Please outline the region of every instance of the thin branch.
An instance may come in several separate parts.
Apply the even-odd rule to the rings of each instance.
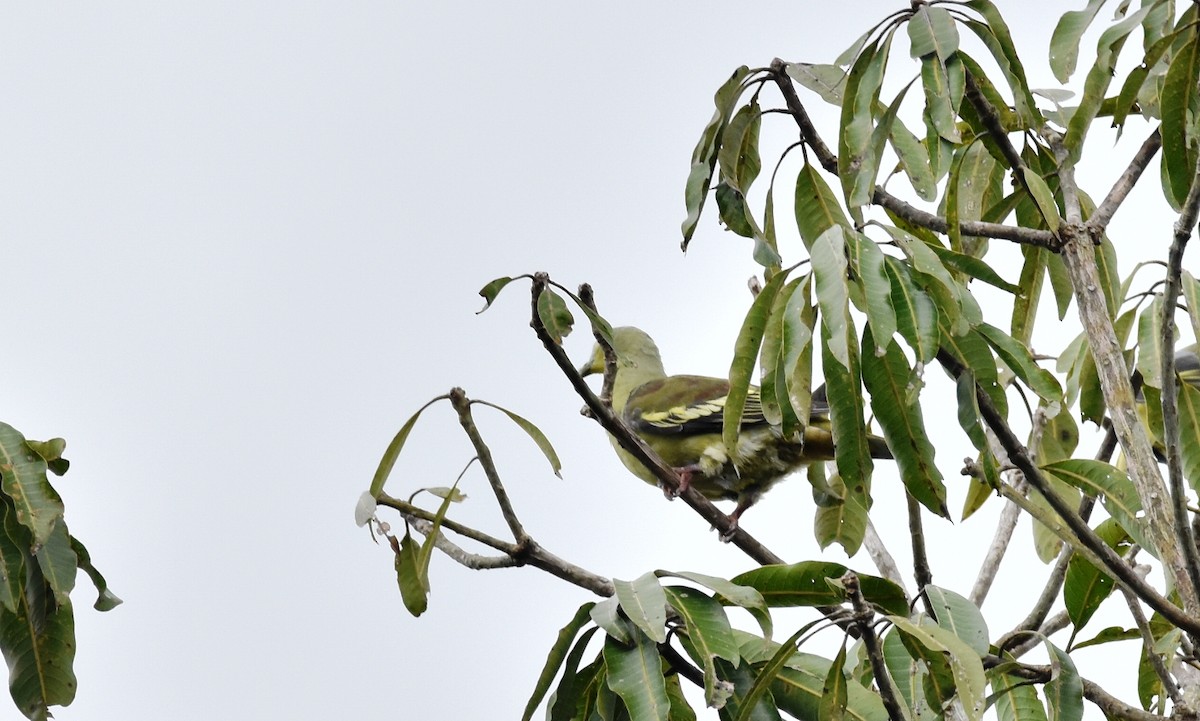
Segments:
[[[786,102],[787,108],[799,127],[802,138],[812,150],[822,168],[832,174],[837,174],[837,158],[821,138],[786,72],[786,62],[777,58],[771,63],[770,72]],[[1018,227],[979,221],[962,221],[960,225],[961,233],[968,235],[1001,239],[1055,249],[1058,241],[1053,234],[1045,230]],[[941,233],[946,233],[949,227],[946,219],[920,210],[891,194],[879,185],[873,191],[872,202],[889,210],[913,224]]]
[[[1084,697],[1100,708],[1108,718],[1124,719],[1128,721],[1166,721],[1167,717],[1157,715],[1129,705],[1109,694],[1097,683],[1081,677]],[[1053,670],[1047,665],[1018,664],[1007,669],[1009,673],[1036,683],[1043,684],[1053,680]],[[984,668],[989,669],[1009,663],[1011,659],[990,654],[983,657]]]
[[[1101,568],[1105,569],[1116,579],[1126,584],[1141,598],[1175,625],[1194,634],[1200,630],[1200,619],[1188,614],[1162,596],[1131,569],[1120,558],[1055,491],[997,409],[986,392],[976,384],[976,398],[985,424],[990,427],[1007,453],[1011,462],[1023,473],[1028,483],[1043,495],[1053,510],[1070,529],[1070,533],[1059,535],[1069,542],[1072,533],[1081,545],[1077,549]],[[1023,506],[1025,510],[1041,520],[1052,530],[1063,531],[1061,525],[1041,508],[1028,503],[1022,495],[1005,494]],[[965,370],[964,366],[946,350],[940,350],[937,359],[956,378]]]
[[[1169,251],[1165,282],[1163,290],[1162,313],[1159,326],[1161,343],[1160,366],[1162,389],[1161,397],[1169,486],[1174,514],[1174,530],[1179,544],[1183,550],[1184,560],[1194,596],[1200,597],[1200,557],[1188,518],[1186,493],[1182,467],[1178,403],[1179,388],[1176,379],[1175,346],[1175,309],[1180,294],[1183,257],[1200,213],[1200,163],[1197,163],[1190,188],[1174,228],[1174,238]]]
[[[493,556],[471,553],[451,541],[439,531],[433,538],[435,546],[453,560],[463,566],[473,570],[489,570],[516,567],[522,564],[514,557],[509,555]],[[433,532],[434,526],[433,522],[405,514],[412,525],[417,531],[428,538]]]
[[[921,515],[922,507],[912,494],[906,493],[909,530],[912,546],[914,573],[917,595],[925,599],[926,609],[932,615],[928,600],[924,592],[925,587],[932,583],[932,574],[927,553]]]
[[[890,677],[883,655],[882,650],[871,623],[875,614],[862,595],[858,577],[852,572],[847,572],[840,579],[855,612],[853,626],[859,631],[860,637],[871,664],[875,682],[889,717],[890,721],[905,721],[906,717],[900,703],[899,697]]]
[[[537,299],[544,290],[549,279],[545,273],[536,273],[531,288],[533,310],[530,324],[550,355],[589,409],[593,417],[622,447],[650,470],[665,488],[677,493],[679,486],[679,476],[669,467],[606,405],[595,395],[575,368],[559,343],[550,336],[537,313]],[[727,539],[758,563],[766,565],[784,563],[783,559],[771,551],[692,487],[677,495]]]
[[[1163,661],[1162,656],[1154,651],[1155,640],[1148,621],[1137,598],[1126,589],[1122,588],[1121,591],[1144,643],[1146,656],[1163,686],[1164,690],[1173,703],[1177,705],[1182,701],[1178,687]]]
[[[492,458],[490,450],[482,438],[474,422],[469,400],[462,388],[453,388],[450,393],[450,401],[458,414],[460,423],[475,449],[481,465],[499,505],[503,516],[518,545],[522,546],[532,541],[518,518]]]
[[[1020,516],[1020,508],[1010,500],[1002,510],[994,535],[969,596],[970,600],[977,606],[981,607],[997,574]],[[1021,477],[1014,484],[1015,491],[1023,494],[1027,485]]]
[[[614,590],[610,580],[564,560],[546,550],[531,539],[523,546],[501,540],[447,518],[442,520],[441,527],[503,552],[514,560],[514,565],[530,565],[554,576],[604,597],[613,596]],[[433,522],[436,515],[402,500],[382,495],[376,500],[380,505],[391,507],[411,519]]]
[[[906,597],[908,593],[902,574],[897,563],[886,547],[869,516],[864,537],[863,544],[881,576],[895,583],[903,589]]]
[[[1072,283],[1075,301],[1095,362],[1101,387],[1117,437],[1125,454],[1130,475],[1146,510],[1147,531],[1170,582],[1179,590],[1186,619],[1200,618],[1200,594],[1192,583],[1175,534],[1175,513],[1167,497],[1169,492],[1153,454],[1147,432],[1138,415],[1122,349],[1117,341],[1096,265],[1094,246],[1101,239],[1089,227],[1082,224],[1078,189],[1070,156],[1059,136],[1045,131],[1059,166],[1060,185],[1066,210],[1065,222],[1058,227],[1063,244],[1060,254]]]
[[[1087,221],[1089,228],[1097,235],[1104,232],[1116,211],[1124,201],[1162,145],[1160,129],[1156,128],[1139,149],[1126,169],[1114,184],[1107,195]]]

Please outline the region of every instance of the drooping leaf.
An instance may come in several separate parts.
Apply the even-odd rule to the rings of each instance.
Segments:
[[[744,320],[737,339],[729,373],[730,388],[726,398],[723,416],[722,439],[728,449],[738,449],[737,441],[754,366],[758,357],[771,308],[777,295],[786,284],[787,274],[782,272],[774,275],[755,298]]]
[[[1082,681],[1071,656],[1047,640],[1044,643],[1050,657],[1052,673],[1052,680],[1045,685],[1045,691],[1049,713],[1049,721],[1081,721],[1084,711]]]
[[[828,103],[841,107],[847,75],[846,71],[836,65],[830,65],[803,63],[788,63],[786,69],[787,75],[804,87],[815,92]]]
[[[567,657],[580,631],[590,621],[590,610],[595,604],[588,601],[578,609],[572,619],[559,631],[556,641],[547,658],[532,695],[527,703],[521,721],[529,721],[544,697],[554,679]],[[579,660],[577,655],[574,664],[567,669],[567,673],[573,676]]]
[[[556,343],[561,344],[563,339],[570,334],[575,321],[564,299],[547,286],[538,296],[536,307],[539,319],[549,335]]]
[[[479,291],[479,295],[485,299],[485,305],[477,314],[485,311],[490,307],[504,287],[513,281],[513,278],[505,276],[493,280],[488,283]]]
[[[399,544],[399,551],[395,555],[394,565],[399,588],[405,607],[415,618],[427,611],[429,590],[427,580],[420,572],[420,544],[407,531]]]
[[[721,146],[721,137],[743,88],[743,82],[750,73],[749,67],[741,66],[724,82],[713,97],[716,108],[713,116],[704,129],[693,153],[685,191],[686,218],[681,225],[683,240],[681,246],[685,252],[696,228],[710,187],[718,152]]]
[[[658,644],[666,641],[666,595],[656,576],[652,573],[646,573],[632,581],[613,580],[617,600],[626,617],[649,638]]]
[[[610,636],[605,639],[603,653],[607,674],[608,687],[620,697],[629,713],[631,721],[668,721],[671,703],[668,698],[658,650],[654,642],[643,634],[631,630],[634,645],[628,646]]]
[[[869,346],[873,343],[873,328],[868,324],[863,341],[862,366],[863,380],[870,395],[871,408],[893,453],[902,481],[910,494],[933,513],[949,518],[946,502],[946,491],[942,476],[936,465],[934,448],[926,431],[920,407],[912,384],[915,377],[903,353],[895,343],[888,344],[884,356],[876,355]]]
[[[415,412],[403,425],[386,449],[375,474],[369,489],[370,496],[377,499],[394,467],[396,461],[413,427],[423,411],[435,402],[443,399],[439,397],[428,402]]]
[[[818,168],[806,162],[798,174],[795,192],[795,211],[798,229],[806,248],[811,252],[813,243],[826,231],[835,224],[850,228],[850,222],[841,208],[840,202],[830,187],[821,176]]]
[[[813,531],[820,548],[824,549],[833,543],[840,543],[848,557],[852,557],[858,552],[865,537],[868,518],[868,509],[869,499],[858,493],[850,493],[840,475],[836,473],[827,479],[827,486],[833,491],[816,504]],[[824,466],[817,464],[813,464],[808,467],[810,480],[814,471]]]
[[[976,11],[984,18],[984,22],[968,21],[963,23],[976,34],[989,50],[1004,74],[1011,88],[1017,113],[1021,118],[1025,127],[1030,128],[1035,127],[1039,124],[1041,117],[1031,93],[1020,58],[1016,50],[1008,25],[994,3],[989,0],[969,0],[964,4]]]
[[[898,330],[914,353],[919,362],[926,363],[933,359],[938,350],[940,333],[937,322],[937,310],[933,302],[924,291],[913,283],[908,268],[895,259],[888,257],[885,263],[885,268],[891,287],[891,303],[896,315]]]
[[[842,107],[838,149],[838,172],[848,204],[853,207],[869,202],[873,188],[874,175],[868,159],[873,139],[873,110],[878,100],[892,35],[890,31],[881,41],[869,44],[856,60],[850,71],[846,86],[846,100]]]
[[[952,591],[933,585],[926,585],[925,590],[934,617],[939,626],[951,632],[981,656],[988,652],[989,644],[989,635],[986,621],[978,607],[968,599]]]
[[[0,490],[12,500],[17,520],[33,533],[33,545],[40,545],[46,542],[63,513],[64,508],[60,497],[46,477],[47,462],[27,444],[23,435],[9,424],[0,423]]]
[[[713,598],[695,589],[679,586],[671,586],[664,589],[668,601],[679,615],[691,646],[699,657],[697,661],[704,670],[706,703],[711,707],[717,699],[717,681],[715,659],[722,658],[735,663],[741,658],[728,618],[721,605]]]
[[[54,596],[55,602],[61,605],[69,603],[69,595],[75,584],[78,566],[78,560],[72,547],[66,524],[60,519],[44,544],[38,547],[34,555],[42,575]]]
[[[886,257],[874,242],[862,233],[853,232],[846,235],[853,271],[853,284],[861,288],[865,304],[864,311],[873,330],[877,345],[871,352],[877,354],[882,353],[898,330],[896,312],[891,303],[891,285],[885,270]]]
[[[1082,556],[1075,554],[1070,558],[1064,582],[1063,596],[1068,615],[1075,628],[1075,633],[1082,629],[1114,588],[1114,582],[1111,576],[1094,566]],[[1122,544],[1128,544],[1128,536],[1123,528],[1114,520],[1109,518],[1096,527],[1096,533],[1111,548],[1116,549]]]
[[[953,675],[956,692],[969,721],[979,721],[983,715],[986,684],[986,680],[981,659],[973,649],[951,632],[934,624],[917,624],[902,616],[888,617],[902,632],[927,649],[944,654]]]
[[[1106,0],[1090,0],[1085,9],[1066,12],[1059,20],[1051,37],[1050,50],[1050,66],[1056,78],[1062,83],[1067,83],[1076,68],[1080,39]]]
[[[959,40],[957,29],[953,18],[947,10],[935,6],[919,5],[907,24],[911,43],[910,55],[914,58],[922,58],[932,54],[944,61],[948,59],[958,50]]]
[[[1200,43],[1194,33],[1192,37],[1183,45],[1171,60],[1165,79],[1161,99],[1162,127],[1162,172],[1168,182],[1163,185],[1167,198],[1173,208],[1181,207],[1189,191],[1195,172],[1197,154],[1196,115],[1200,110],[1200,91],[1197,87],[1198,74],[1200,74]]]
[[[557,477],[562,478],[561,471],[561,462],[555,450],[547,437],[537,426],[523,417],[496,404],[485,401],[473,401],[475,403],[487,406],[500,411],[508,417],[532,439],[550,464],[553,471]]]
[[[77,684],[73,669],[75,642],[73,610],[69,601],[64,604],[56,603],[40,575],[35,573],[30,578],[17,611],[12,612],[0,607],[0,647],[9,669],[9,691],[18,709],[29,719],[44,719],[48,717],[48,707],[54,705],[67,706],[74,700]]]

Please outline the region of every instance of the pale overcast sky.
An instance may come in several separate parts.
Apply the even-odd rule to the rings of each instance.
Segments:
[[[631,578],[655,567],[732,575],[753,565],[688,510],[628,476],[529,330],[527,284],[513,285],[480,317],[477,290],[493,277],[545,270],[567,286],[593,282],[601,309],[615,324],[637,324],[659,338],[669,370],[723,375],[748,298],[749,245],[706,218],[687,257],[678,252],[683,189],[692,147],[712,112],[711,95],[736,66],[784,59],[828,63],[871,23],[908,2],[864,0],[838,3],[610,3],[589,7],[550,3],[248,2],[9,4],[1,12],[0,219],[9,328],[0,417],[32,438],[66,437],[72,470],[58,481],[70,524],[125,605],[101,615],[85,578],[76,592],[79,697],[58,719],[517,719],[557,630],[590,595],[531,569],[473,573],[435,556],[429,612],[415,620],[402,609],[389,553],[352,522],[352,510],[393,433],[422,402],[456,385],[540,423],[562,455],[564,481],[552,477],[537,450],[501,416],[481,408],[479,420],[528,529],[546,548],[602,575]],[[472,454],[448,407],[437,407],[421,420],[387,490],[399,497],[422,485],[449,485]],[[746,517],[745,527],[790,561],[815,558],[810,491],[801,480],[780,486]],[[987,512],[958,526],[932,520],[936,582],[966,594],[992,530]],[[1032,76],[1047,84],[1047,38],[1059,13],[1077,3],[1002,2]],[[463,480],[471,499],[455,516],[501,535],[503,526],[477,470]],[[1159,213],[1121,220],[1134,240],[1161,254],[1172,219]],[[968,446],[954,431],[938,455],[957,511],[965,489],[956,472]],[[1047,570],[1009,564],[998,581],[1029,593]],[[1024,615],[1026,607],[989,600],[994,636]],[[777,152],[795,137],[789,121],[779,116],[764,121]],[[883,529],[902,565],[909,554],[902,520],[888,524]],[[884,509],[900,498],[884,467],[876,479]],[[1121,164],[1145,134],[1139,126],[1111,154]],[[567,347],[582,360],[590,345],[582,332]],[[1067,334],[1055,331],[1043,352],[1057,352]],[[1107,190],[1111,172],[1089,188],[1098,197]],[[1132,677],[1113,681],[1115,693],[1132,690]],[[1025,524],[1013,544],[1029,549]],[[17,716],[4,698],[0,718]],[[873,573],[865,555],[852,565]]]

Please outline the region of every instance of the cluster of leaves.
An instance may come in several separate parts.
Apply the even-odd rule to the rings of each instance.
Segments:
[[[62,455],[66,443],[61,438],[33,442],[9,425],[0,423],[0,524],[0,648],[9,667],[9,689],[15,704],[28,719],[47,719],[50,705],[69,705],[77,692],[73,666],[75,650],[74,617],[70,594],[74,587],[78,569],[87,573],[100,593],[94,607],[101,611],[110,610],[122,602],[108,588],[104,577],[96,570],[85,547],[67,531],[62,500],[48,480],[47,471],[61,477],[70,465]]]
[[[1061,321],[1077,296],[1062,250],[1067,237],[1098,217],[1090,257],[1112,329],[1142,387],[1138,408],[1161,449],[1169,440],[1160,399],[1176,382],[1162,377],[1163,321],[1175,326],[1160,294],[1132,292],[1140,265],[1123,278],[1103,228],[1129,189],[1115,190],[1099,207],[1072,179],[1095,119],[1108,116],[1121,131],[1133,116],[1161,122],[1145,148],[1161,140],[1164,196],[1178,210],[1194,195],[1200,118],[1200,17],[1194,4],[1178,14],[1171,0],[1119,1],[1112,24],[1102,32],[1077,105],[1067,106],[1069,92],[1032,90],[1004,19],[990,0],[935,0],[892,14],[862,36],[832,65],[775,62],[767,69],[738,68],[715,94],[715,111],[695,148],[685,190],[684,247],[691,241],[711,193],[722,225],[749,240],[766,276],[737,337],[722,434],[727,447],[735,446],[748,389],[757,367],[764,413],[786,438],[801,435],[811,409],[814,368],[819,364],[829,400],[836,459],[808,470],[818,507],[814,528],[822,548],[837,542],[852,557],[862,548],[873,498],[867,416],[873,417],[890,446],[904,491],[926,511],[948,518],[947,492],[921,408],[925,366],[937,361],[956,379],[959,424],[978,452],[961,517],[970,516],[1000,490],[1034,518],[1037,554],[1046,563],[1070,546],[1061,593],[1072,632],[1065,651],[1045,640],[1050,665],[1040,669],[1018,663],[1011,637],[995,646],[975,603],[918,579],[924,612],[913,612],[903,590],[888,581],[854,574],[866,611],[847,591],[845,567],[819,561],[768,565],[730,580],[661,572],[614,584],[613,598],[582,607],[559,637],[526,712],[527,719],[554,686],[549,719],[694,719],[680,691],[680,676],[696,682],[724,719],[778,718],[781,711],[802,719],[977,718],[994,703],[1001,718],[1079,720],[1084,686],[1068,652],[1086,646],[1140,637],[1139,699],[1144,709],[1166,709],[1163,668],[1188,644],[1180,627],[1156,613],[1141,629],[1107,628],[1084,642],[1076,638],[1117,584],[1113,559],[1135,547],[1157,555],[1145,511],[1149,507],[1120,463],[1076,457],[1080,419],[1102,425],[1109,410],[1087,330],[1063,347],[1054,374],[1029,347],[1044,287],[1049,286]],[[804,160],[794,179],[794,214],[805,261],[785,268],[773,198],[783,158],[760,197],[762,90],[777,84],[799,134]],[[817,626],[810,623],[782,643],[772,642],[773,607],[816,606],[860,641],[828,660],[798,650]],[[1034,461],[1021,469],[1046,481],[1026,495],[1001,476],[1011,460],[996,449],[997,422],[1006,427],[1011,393],[1034,399],[1028,440],[1013,451]],[[1193,492],[1200,491],[1200,373],[1192,372],[1178,391],[1181,466]],[[1080,41],[1105,2],[1093,0],[1059,20],[1050,49],[1050,68],[1064,84],[1076,69]],[[913,79],[886,103],[881,97],[902,28],[922,89],[920,136],[902,120]],[[575,322],[563,297],[547,289],[535,298],[535,321],[558,344]],[[803,106],[797,85],[841,109],[835,155],[822,141]],[[988,261],[994,239],[1020,243],[1021,268],[1007,277]],[[1200,339],[1200,281],[1185,271],[1177,274],[1192,331]],[[1143,58],[1111,94],[1117,61],[1132,33],[1141,30]],[[988,317],[972,292],[982,284],[1012,299],[1006,318]],[[969,31],[1002,77],[1004,90],[966,50],[959,29]],[[764,630],[762,636],[732,630],[727,607],[744,607]],[[936,205],[936,214],[916,209],[883,186],[901,177],[914,198]],[[587,315],[598,338],[611,340],[611,330],[591,305],[568,293]],[[428,543],[395,548],[419,569],[428,568]],[[1105,518],[1068,513],[1085,499],[1098,500]],[[480,291],[489,305],[512,278],[505,277]],[[681,577],[701,587],[660,584],[663,577]],[[597,633],[604,635],[600,653],[585,661]],[[871,648],[880,625],[887,627],[880,644]],[[879,184],[890,158],[897,169]]]

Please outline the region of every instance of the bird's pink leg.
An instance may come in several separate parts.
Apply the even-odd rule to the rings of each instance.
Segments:
[[[699,465],[695,464],[685,466],[672,468],[679,477],[678,487],[674,490],[663,486],[664,493],[668,499],[672,500],[690,488],[694,473],[700,469]]]

